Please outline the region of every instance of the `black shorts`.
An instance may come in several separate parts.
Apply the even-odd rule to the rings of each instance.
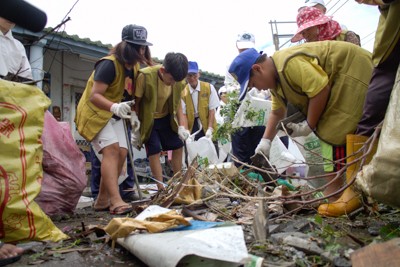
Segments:
[[[149,156],[160,153],[162,151],[175,150],[183,147],[183,143],[176,132],[173,131],[170,124],[170,115],[165,116],[165,117],[154,120],[154,124],[149,138],[145,145],[147,153],[147,156]]]

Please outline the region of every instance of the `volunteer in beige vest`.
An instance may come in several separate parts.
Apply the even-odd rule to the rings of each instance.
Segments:
[[[288,123],[286,128],[292,130],[291,137],[306,136],[313,132],[321,139],[324,144],[323,148],[327,157],[334,162],[346,159],[346,136],[355,132],[358,121],[361,116],[369,82],[372,71],[372,64],[371,53],[366,50],[348,42],[336,41],[322,41],[303,44],[278,51],[270,57],[264,54],[260,56],[255,49],[241,53],[231,64],[230,71],[236,77],[243,88],[270,88],[272,95],[272,110],[267,123],[264,135],[255,151],[268,156],[271,148],[271,142],[277,133],[276,126],[285,117],[287,104],[291,103],[307,117],[305,121],[298,123]],[[337,193],[341,185],[341,179],[336,179],[324,188]],[[340,164],[331,165],[333,170],[325,170],[328,172],[337,171],[344,166]]]
[[[125,119],[129,119],[135,129],[139,127],[137,116],[132,110],[134,101],[120,102],[123,98],[125,91],[132,92],[139,63],[151,64],[151,59],[148,47],[151,43],[146,42],[147,32],[144,27],[130,24],[124,27],[122,33],[122,41],[112,48],[108,56],[101,59],[95,64],[95,69],[89,78],[84,92],[78,104],[75,120],[79,133],[87,140],[91,142],[93,149],[102,156],[101,165],[101,178],[99,192],[94,207],[95,211],[109,210],[111,214],[126,214],[133,210],[131,205],[123,201],[119,192],[117,180],[127,156],[127,145]]]
[[[188,62],[186,56],[180,53],[169,52],[165,57],[162,65],[153,66],[141,69],[137,79],[135,95],[136,99],[135,110],[138,114],[141,124],[140,131],[136,133],[132,132],[133,143],[140,147],[144,143],[149,161],[152,175],[157,182],[158,189],[164,189],[162,170],[160,159],[160,154],[163,149],[165,151],[172,150],[172,167],[174,175],[181,171],[182,165],[182,151],[183,143],[180,138],[182,133],[177,129],[182,120],[181,93],[184,86],[183,80],[187,74],[187,68]]]
[[[199,130],[201,125],[202,130],[195,136],[194,141],[204,136],[211,138],[213,133],[217,126],[215,116],[216,110],[219,105],[219,98],[213,85],[199,80],[200,75],[197,62],[189,61],[189,66],[187,78],[187,84],[182,93],[182,109],[184,116],[184,125],[185,129],[192,134]]]
[[[378,6],[381,14],[377,28],[375,38],[374,48],[372,57],[374,66],[365,101],[362,116],[359,122],[355,134],[347,135],[347,150],[349,155],[354,154],[354,156],[348,158],[347,162],[358,162],[350,165],[346,171],[346,179],[350,181],[363,172],[358,173],[361,163],[368,164],[374,155],[377,148],[377,142],[374,143],[368,155],[361,153],[355,154],[361,148],[362,148],[369,138],[375,131],[376,126],[384,120],[387,107],[389,103],[393,87],[395,83],[395,79],[400,60],[400,25],[399,21],[400,7],[400,0],[356,0],[356,2],[365,4]],[[336,202],[319,206],[318,212],[323,215],[336,217],[347,214],[361,207],[362,203],[359,193],[348,187]]]

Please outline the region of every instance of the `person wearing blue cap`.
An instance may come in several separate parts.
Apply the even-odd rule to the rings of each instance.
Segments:
[[[233,61],[229,69],[230,72],[240,84],[241,95],[245,95],[248,88],[255,87],[261,89],[269,88],[272,95],[272,108],[263,137],[254,152],[268,156],[271,148],[271,142],[277,133],[276,126],[285,117],[287,104],[291,103],[305,115],[306,120],[299,123],[288,123],[286,128],[292,130],[291,137],[306,136],[313,132],[320,138],[324,152],[330,151],[330,161],[335,162],[345,158],[346,136],[355,132],[358,122],[361,117],[367,90],[372,71],[371,53],[364,49],[346,42],[334,41],[323,41],[319,42],[308,43],[278,51],[268,58],[266,54],[261,55],[254,49],[247,50],[237,56]],[[342,183],[337,178],[329,189],[330,193],[337,192]],[[341,162],[332,166],[332,171],[338,171],[343,167]],[[351,203],[346,208],[345,212],[351,212],[354,208]],[[352,178],[346,172],[346,179],[348,183]]]
[[[219,99],[216,91],[213,85],[207,82],[199,81],[200,74],[197,62],[193,61],[189,61],[189,65],[187,77],[186,76],[187,84],[182,93],[182,109],[184,116],[183,125],[179,127],[181,132],[185,130],[187,134],[185,136],[189,133],[193,134],[199,130],[201,124],[202,130],[195,136],[194,140],[197,140],[202,137],[212,138],[212,135],[217,126],[215,117],[216,109],[219,105]]]

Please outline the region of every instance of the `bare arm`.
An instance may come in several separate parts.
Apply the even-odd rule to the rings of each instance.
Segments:
[[[216,111],[215,109],[211,109],[210,111],[209,109],[208,120],[208,128],[213,128],[213,123],[214,125]]]
[[[188,123],[186,114],[184,114],[182,108],[182,104],[180,103],[177,111],[177,115],[179,126],[184,126],[186,130],[187,128],[188,130]]]
[[[307,121],[311,129],[315,129],[321,116],[321,115],[325,109],[327,103],[329,98],[330,88],[328,84],[324,89],[315,96],[312,98],[310,98],[309,103],[307,115]]]
[[[135,97],[135,101],[134,110],[139,117],[140,103],[141,105],[141,98],[137,97]]]
[[[104,95],[109,85],[105,83],[97,81],[94,81],[94,82],[91,93],[90,100],[95,106],[101,109],[109,111],[113,103],[113,102],[104,97]]]
[[[272,110],[269,116],[266,127],[263,137],[272,141],[275,136],[277,132],[276,127],[278,125],[279,121],[283,119],[284,118],[286,113],[286,109],[282,107],[282,108],[276,110]]]

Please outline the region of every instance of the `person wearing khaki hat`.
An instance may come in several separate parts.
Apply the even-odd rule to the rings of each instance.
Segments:
[[[132,211],[131,205],[123,201],[119,192],[117,180],[127,157],[128,147],[124,127],[124,119],[130,119],[133,129],[137,130],[140,126],[138,118],[132,109],[134,103],[133,92],[137,75],[141,64],[153,65],[148,48],[151,43],[147,42],[147,32],[144,27],[130,24],[124,27],[122,31],[122,40],[110,50],[109,54],[96,62],[92,73],[87,82],[86,87],[78,104],[75,119],[78,132],[91,144],[95,152],[101,156],[101,176],[99,192],[93,208],[97,211],[108,210],[111,214],[122,215]]]
[[[264,134],[255,152],[269,157],[272,141],[277,133],[276,127],[281,119],[285,118],[288,102],[294,105],[305,115],[306,120],[299,123],[288,123],[286,128],[292,130],[291,137],[306,136],[313,132],[320,138],[324,157],[326,157],[328,162],[340,162],[336,164],[327,164],[325,170],[330,178],[332,172],[339,172],[345,158],[346,136],[355,132],[359,118],[361,118],[364,101],[373,67],[371,57],[371,53],[364,49],[347,42],[320,41],[308,43],[287,48],[276,52],[270,57],[265,54],[261,55],[254,49],[247,50],[237,56],[233,61],[229,70],[241,85],[241,90],[246,91],[250,88],[255,87],[259,89],[269,88],[272,95],[272,110],[269,116]],[[342,185],[342,179],[335,179],[331,184],[326,186],[324,193],[327,197],[334,197]],[[358,204],[354,201],[344,208],[343,212],[351,212]],[[352,180],[346,175],[346,176],[347,183]]]
[[[327,16],[319,9],[315,7],[303,7],[298,13],[296,21],[297,22],[298,28],[294,36],[292,37],[291,42],[297,42],[305,39],[306,42],[311,42],[328,40],[345,41],[353,43],[360,46],[360,37],[352,31],[343,30],[338,22],[332,19],[332,16]]]

